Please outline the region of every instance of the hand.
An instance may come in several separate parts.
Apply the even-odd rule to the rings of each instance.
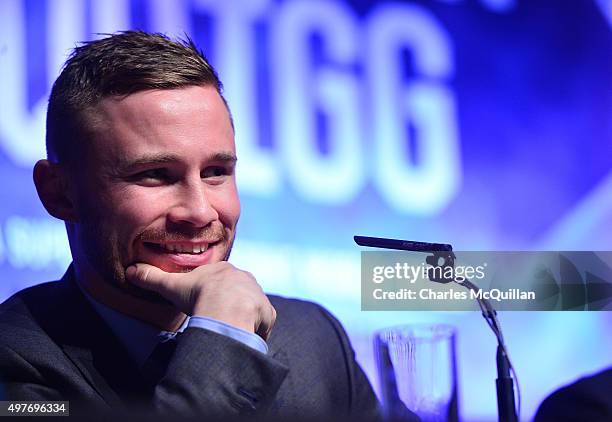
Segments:
[[[141,263],[134,264],[126,269],[126,280],[142,288],[154,291],[173,303],[179,310],[189,315],[209,317],[259,335],[265,340],[268,339],[276,318],[276,311],[251,273],[240,270],[227,262],[223,261],[217,263],[209,264],[198,267],[187,273],[169,273],[149,264]]]

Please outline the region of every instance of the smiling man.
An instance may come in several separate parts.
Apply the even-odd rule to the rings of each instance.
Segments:
[[[173,41],[160,35],[128,31],[77,47],[52,88],[47,117],[47,159],[37,162],[33,177],[42,203],[51,215],[65,221],[73,262],[62,280],[43,284],[21,291],[0,306],[0,400],[69,400],[72,412],[137,410],[185,415],[338,417],[371,419],[377,417],[378,403],[355,357],[342,326],[323,308],[311,303],[265,295],[253,275],[228,263],[241,209],[234,176],[237,159],[232,119],[216,73],[191,42]]]

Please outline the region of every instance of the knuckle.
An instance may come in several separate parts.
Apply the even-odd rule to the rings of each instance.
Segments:
[[[276,321],[277,317],[277,313],[274,307],[272,305],[271,307],[271,319],[273,323]]]
[[[138,278],[145,282],[149,282],[150,280],[150,272],[151,272],[150,268],[143,268],[142,266],[138,266],[136,274]]]
[[[247,271],[246,274],[249,279],[253,282],[257,284],[258,284],[255,275],[250,272]]]
[[[232,273],[236,270],[234,266],[225,261],[221,261],[223,262],[218,263],[218,265],[215,269],[217,273],[223,275],[223,276],[227,276]]]
[[[258,284],[255,276],[250,272],[241,270],[241,280],[245,282],[253,285],[258,286]]]
[[[222,261],[218,263],[218,266],[223,270],[234,269],[234,266],[228,262],[226,261]]]

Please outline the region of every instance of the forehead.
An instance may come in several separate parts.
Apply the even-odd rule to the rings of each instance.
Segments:
[[[172,154],[188,160],[200,160],[219,153],[235,153],[234,136],[229,113],[221,97],[213,86],[192,86],[178,89],[141,91],[125,97],[113,97],[102,100],[94,110],[95,114],[91,140],[94,157],[100,161],[116,162],[116,160],[135,159],[144,154]]]

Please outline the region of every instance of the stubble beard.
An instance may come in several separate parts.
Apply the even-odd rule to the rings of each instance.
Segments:
[[[126,281],[125,270],[129,263],[125,267],[120,258],[128,255],[127,245],[120,244],[116,230],[107,234],[99,229],[105,223],[95,222],[87,222],[82,225],[84,234],[82,239],[83,251],[92,269],[99,274],[103,282],[108,283],[130,297],[154,304],[175,307],[171,302],[156,292],[139,287]],[[223,237],[215,247],[225,246],[226,252],[221,261],[227,261],[230,256],[235,238],[235,231],[223,228]],[[193,268],[182,268],[179,272],[191,272]],[[138,236],[147,236],[145,231]],[[165,238],[173,237],[166,234]],[[159,233],[157,237],[165,235]]]

